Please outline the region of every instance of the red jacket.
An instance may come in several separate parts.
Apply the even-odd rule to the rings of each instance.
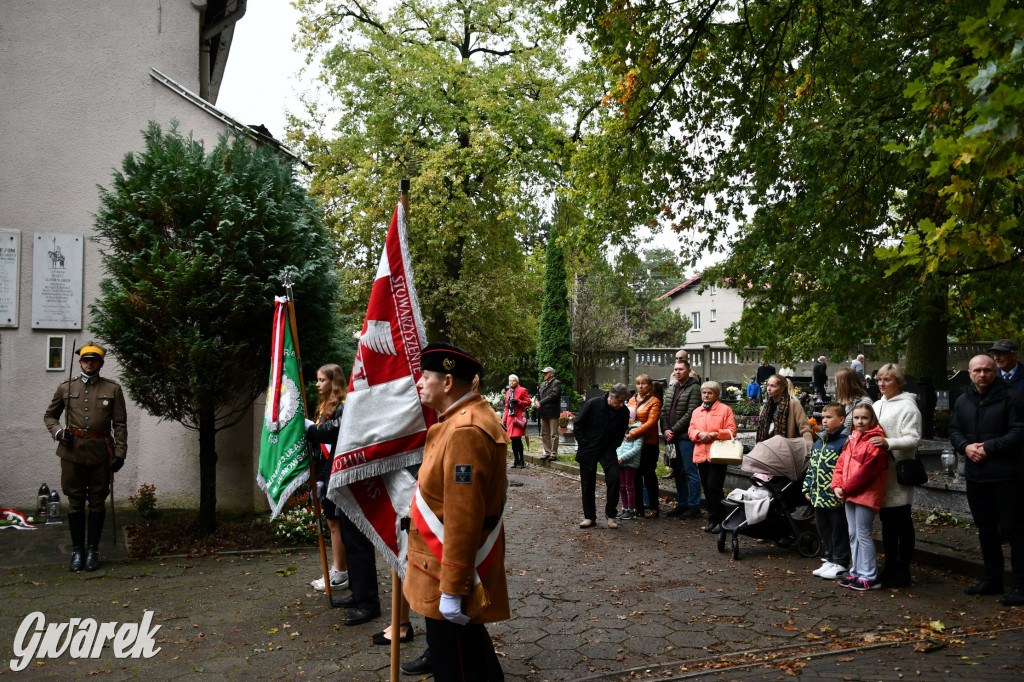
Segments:
[[[511,437],[520,437],[526,435],[526,428],[514,426],[513,417],[528,419],[528,408],[530,404],[530,397],[527,391],[522,385],[519,385],[513,390],[506,391],[506,401],[503,419],[507,434]],[[518,401],[514,410],[510,410],[510,399],[514,397]]]
[[[884,494],[889,455],[887,451],[870,443],[870,439],[875,436],[886,436],[881,426],[875,426],[863,434],[857,431],[853,432],[838,460],[833,475],[831,488],[842,488],[844,500],[869,507],[878,512]]]

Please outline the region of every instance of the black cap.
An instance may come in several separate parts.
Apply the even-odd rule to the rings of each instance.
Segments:
[[[1002,339],[993,344],[989,351],[1008,352],[1017,352],[1019,349],[1017,343],[1009,339]]]
[[[482,365],[476,358],[463,349],[444,342],[437,342],[426,345],[421,352],[421,370],[432,371],[451,375],[467,382],[472,382],[475,376],[482,372]]]

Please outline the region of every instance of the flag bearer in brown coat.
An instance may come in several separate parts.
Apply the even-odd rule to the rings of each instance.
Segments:
[[[421,355],[422,376],[417,385],[422,403],[439,411],[438,423],[428,430],[413,506],[404,593],[412,609],[426,616],[426,636],[436,682],[504,680],[503,673],[484,623],[509,619],[509,605],[505,575],[502,517],[506,491],[506,454],[509,438],[490,405],[471,389],[474,376],[481,372],[481,364],[464,350],[440,342],[425,346]]]
[[[126,404],[120,385],[99,375],[104,360],[105,350],[93,344],[79,348],[81,374],[59,386],[44,416],[44,423],[58,445],[56,454],[61,460],[61,486],[68,503],[68,520],[73,549],[69,570],[75,572],[82,570],[93,571],[99,567],[98,548],[104,520],[106,498],[109,492],[111,473],[119,471],[124,463],[127,452],[127,425]],[[67,411],[66,426],[62,426],[60,418]],[[85,511],[88,500],[88,517]]]

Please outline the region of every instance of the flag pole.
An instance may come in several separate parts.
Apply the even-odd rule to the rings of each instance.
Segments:
[[[306,445],[306,451],[309,467],[310,495],[314,510],[314,516],[325,587],[325,594],[331,607],[339,606],[333,599],[330,582],[330,575],[327,564],[321,505],[318,497],[314,453],[307,440]],[[304,408],[308,411],[308,405],[305,389],[300,348],[298,340],[292,285],[298,270],[293,266],[288,266],[283,269],[279,275],[285,286],[290,327],[299,375],[299,387]]]
[[[400,669],[401,624],[402,582],[398,573],[393,567],[392,574],[391,642],[390,661],[390,682],[398,682]],[[399,182],[400,196],[400,201],[408,221],[410,179],[404,178]]]

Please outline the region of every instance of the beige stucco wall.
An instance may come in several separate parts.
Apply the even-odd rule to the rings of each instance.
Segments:
[[[677,293],[669,302],[669,308],[676,310],[686,319],[692,320],[692,312],[700,312],[701,324],[700,330],[690,329],[686,335],[686,345],[721,344],[725,342],[726,330],[730,325],[739,321],[743,310],[743,301],[736,290],[719,286],[714,294],[709,288],[698,294],[699,285],[695,284],[689,288]],[[711,310],[717,312],[715,321],[711,320]]]
[[[108,186],[125,153],[142,148],[141,132],[151,119],[166,127],[173,118],[181,122],[180,129],[213,146],[226,126],[151,78],[148,71],[154,67],[194,92],[198,92],[198,37],[200,16],[188,0],[108,0],[84,3],[37,0],[28,2],[0,2],[0,127],[3,142],[0,157],[0,230],[21,231],[19,324],[16,329],[0,329],[0,451],[6,472],[0,480],[0,507],[26,508],[44,480],[53,488],[59,483],[59,465],[41,417],[63,375],[45,370],[45,348],[48,335],[65,334],[67,348],[92,340],[88,331],[32,330],[32,237],[34,232],[90,233],[98,201],[97,185]],[[155,484],[160,506],[198,506],[198,435],[174,423],[161,423],[129,404],[129,457],[114,489],[120,504],[143,482]],[[264,504],[256,493],[254,451],[258,444],[259,422],[250,418],[218,439],[218,508],[248,510]],[[96,243],[85,241],[83,329],[89,325],[88,305],[96,299],[103,271]],[[109,357],[102,374],[116,380],[120,373],[115,357]]]

